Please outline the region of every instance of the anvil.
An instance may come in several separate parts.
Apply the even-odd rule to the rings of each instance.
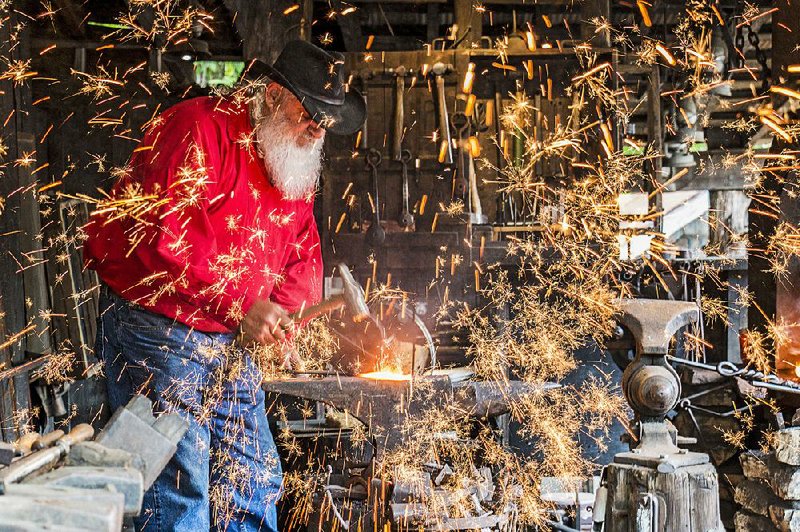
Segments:
[[[394,449],[403,442],[404,435],[401,429],[406,418],[422,413],[431,408],[447,405],[454,405],[463,410],[465,417],[484,418],[501,415],[509,411],[509,404],[525,395],[545,392],[561,386],[557,382],[531,383],[513,380],[505,383],[466,381],[454,383],[445,375],[415,376],[413,380],[394,380],[347,376],[331,376],[323,378],[295,378],[266,381],[262,386],[267,391],[325,403],[349,413],[368,426],[379,447],[388,450]]]

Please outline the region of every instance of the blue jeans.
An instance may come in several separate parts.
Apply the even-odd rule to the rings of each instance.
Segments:
[[[135,521],[136,530],[177,531],[231,530],[277,532],[276,502],[280,494],[281,472],[277,451],[267,422],[260,372],[247,355],[233,346],[233,335],[200,332],[127,301],[102,286],[96,352],[105,365],[110,407],[115,410],[140,392],[153,400],[156,412],[178,412],[189,422],[189,430],[178,444],[176,453],[145,495],[142,513]]]

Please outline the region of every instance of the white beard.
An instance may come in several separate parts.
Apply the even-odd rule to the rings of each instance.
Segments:
[[[267,111],[256,127],[255,134],[258,150],[270,174],[273,184],[281,193],[285,199],[293,200],[309,198],[316,189],[321,171],[323,140],[319,139],[310,143],[306,146],[299,146],[292,135],[286,115],[278,107],[274,112]]]

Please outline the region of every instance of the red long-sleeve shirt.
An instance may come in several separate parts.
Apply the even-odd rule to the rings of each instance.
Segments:
[[[218,98],[202,97],[179,103],[156,118],[134,153],[124,173],[113,186],[110,200],[101,202],[86,227],[88,238],[84,245],[84,260],[112,290],[134,303],[205,332],[226,332],[234,329],[255,299],[268,299],[291,311],[316,303],[321,297],[322,263],[318,233],[313,215],[313,200],[286,200],[271,183],[266,168],[248,138],[252,130],[246,107]]]

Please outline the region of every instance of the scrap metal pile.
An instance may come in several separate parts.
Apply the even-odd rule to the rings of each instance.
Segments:
[[[514,402],[527,395],[544,394],[561,386],[554,383],[536,384],[512,380],[502,389],[493,383],[466,380],[454,383],[446,374],[425,376],[365,377],[336,376],[320,378],[294,378],[269,381],[263,385],[266,391],[325,403],[358,419],[367,427],[367,436],[374,444],[374,458],[360,467],[351,467],[348,474],[327,473],[316,479],[315,503],[318,522],[348,530],[358,522],[365,528],[371,523],[393,523],[402,530],[470,530],[475,528],[490,530],[514,530],[521,493],[505,499],[497,496],[492,468],[461,462],[458,466],[471,468],[469,478],[455,473],[456,464],[443,455],[440,461],[420,461],[415,472],[404,471],[392,465],[391,455],[404,449],[417,435],[402,429],[416,418],[441,409],[455,408],[464,418],[479,422],[507,413]],[[449,446],[457,439],[475,448],[487,442],[445,430],[430,433],[432,439]]]
[[[186,432],[188,424],[176,414],[152,415],[152,402],[142,396],[137,396],[114,414],[102,431],[92,440],[95,431],[89,424],[79,424],[66,434],[60,429],[43,435],[28,433],[12,444],[0,444],[0,526],[3,530],[30,531],[47,530],[120,532],[126,519],[140,514],[144,493],[152,484],[176,450],[176,445]]]

